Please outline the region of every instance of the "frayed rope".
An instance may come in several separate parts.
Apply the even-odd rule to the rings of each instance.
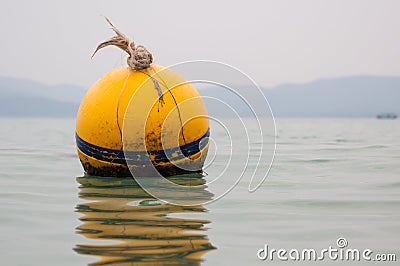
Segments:
[[[127,59],[127,63],[130,68],[135,71],[142,70],[146,69],[148,74],[152,80],[156,89],[158,93],[159,100],[159,104],[163,105],[165,103],[163,97],[163,93],[160,86],[158,82],[149,71],[150,66],[153,61],[153,56],[145,47],[141,45],[135,46],[135,43],[115,27],[107,17],[105,17],[106,20],[110,25],[112,29],[116,34],[116,36],[114,36],[108,40],[103,42],[98,45],[96,49],[92,55],[92,59],[96,53],[101,49],[108,46],[113,45],[117,47],[126,52],[129,56]]]

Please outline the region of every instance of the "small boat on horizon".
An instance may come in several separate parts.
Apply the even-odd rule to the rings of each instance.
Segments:
[[[376,118],[379,119],[395,119],[397,118],[397,114],[393,113],[381,113],[377,115]]]

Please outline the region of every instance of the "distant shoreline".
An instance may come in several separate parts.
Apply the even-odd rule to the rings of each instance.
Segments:
[[[286,84],[262,90],[268,100],[275,117],[302,118],[374,118],[381,113],[392,113],[400,115],[400,77],[376,76],[352,76],[339,78],[322,79],[307,83],[297,84]],[[0,77],[0,117],[75,117],[81,100],[88,89],[70,85],[57,85],[51,86],[29,80],[4,77]],[[223,90],[214,87],[210,87],[199,90],[200,93],[220,99],[233,106],[241,117],[248,117],[252,114],[238,97]],[[251,90],[238,86],[244,97],[252,103],[266,104],[264,100],[262,103]],[[221,117],[228,117],[218,105],[206,103],[209,113]]]

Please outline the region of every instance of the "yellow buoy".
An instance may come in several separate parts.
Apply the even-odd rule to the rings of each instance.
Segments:
[[[122,67],[111,71],[105,75],[92,86],[83,99],[78,112],[76,126],[76,141],[79,158],[87,174],[102,176],[131,176],[132,171],[137,175],[145,175],[152,174],[154,167],[162,175],[167,176],[192,172],[201,172],[208,151],[209,122],[205,105],[197,90],[180,75],[174,71],[157,65],[152,64],[152,55],[146,49],[145,59],[151,59],[143,66],[139,65],[144,62],[138,53],[143,52],[139,46],[134,46],[133,42],[127,41],[124,47],[113,43],[129,53],[128,63],[129,67]],[[110,24],[119,37],[128,39]],[[103,42],[98,48],[106,47]]]

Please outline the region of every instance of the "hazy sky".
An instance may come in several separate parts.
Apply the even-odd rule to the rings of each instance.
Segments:
[[[0,18],[0,56],[0,75],[27,78],[51,84],[68,83],[89,87],[106,72],[125,63],[123,53],[115,47],[103,49],[92,61],[90,57],[98,43],[114,35],[101,15],[107,15],[120,30],[140,44],[144,44],[154,55],[156,63],[166,66],[188,60],[206,59],[228,63],[242,70],[264,87],[289,82],[304,82],[319,78],[364,74],[377,75],[400,75],[400,0],[307,0],[237,1],[240,5],[230,1],[154,1],[88,1],[1,1]]]

